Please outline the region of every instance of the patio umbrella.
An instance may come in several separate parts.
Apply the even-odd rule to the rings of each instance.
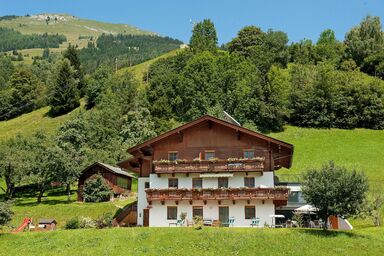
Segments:
[[[309,221],[311,221],[311,214],[316,214],[315,212],[319,211],[319,209],[311,205],[307,204],[305,205],[304,205],[295,209],[294,211],[297,213],[308,214],[309,216]]]
[[[316,213],[319,209],[311,205],[307,204],[305,205],[304,205],[295,209],[294,211],[298,213],[301,213],[314,214],[315,211]]]

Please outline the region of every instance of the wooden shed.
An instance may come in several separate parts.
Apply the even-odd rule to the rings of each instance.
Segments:
[[[55,230],[56,228],[57,223],[56,220],[52,219],[40,219],[38,225],[39,230],[44,231]]]
[[[79,178],[78,189],[78,201],[83,201],[83,188],[86,181],[91,177],[96,174],[100,174],[105,180],[109,187],[113,192],[115,196],[123,194],[127,194],[131,192],[132,179],[136,179],[135,175],[129,173],[122,168],[113,166],[99,162],[95,162],[95,163],[87,167],[82,173]]]

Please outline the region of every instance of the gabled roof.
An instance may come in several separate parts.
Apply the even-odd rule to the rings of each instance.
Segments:
[[[57,224],[57,222],[53,219],[40,219],[39,222],[39,224],[52,224],[53,223]]]
[[[186,129],[196,125],[205,121],[210,121],[214,123],[220,124],[227,127],[235,130],[270,142],[293,150],[293,145],[280,140],[276,139],[248,129],[226,121],[219,119],[209,115],[205,115],[201,117],[183,125],[179,127],[164,133],[156,137],[146,141],[127,150],[131,154],[136,151],[142,148],[149,146],[154,143],[164,139],[170,136],[181,132]]]
[[[96,165],[100,166],[116,174],[122,175],[127,177],[136,178],[136,176],[135,175],[130,173],[126,171],[122,168],[113,166],[103,163],[99,162],[95,162],[95,163],[87,167],[83,172],[85,172],[91,168]]]

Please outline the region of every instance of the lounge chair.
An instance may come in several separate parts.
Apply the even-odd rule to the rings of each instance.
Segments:
[[[177,227],[178,226],[183,226],[184,224],[184,220],[179,219],[175,222],[169,223],[169,226],[174,225]]]
[[[236,218],[232,217],[228,219],[229,220],[221,224],[223,225],[221,226],[230,227],[232,226],[233,228],[235,219]]]
[[[253,218],[251,221],[251,227],[258,227],[260,223],[260,218]]]

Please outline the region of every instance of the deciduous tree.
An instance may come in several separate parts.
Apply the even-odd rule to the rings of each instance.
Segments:
[[[368,184],[366,176],[362,172],[360,173],[353,170],[350,171],[343,167],[335,165],[332,161],[322,166],[322,169],[309,169],[303,176],[303,180],[302,187],[303,195],[306,201],[319,209],[318,214],[326,223],[323,228],[328,229],[328,218],[333,215],[336,216],[348,217],[356,215],[363,209],[364,204],[368,190]]]

